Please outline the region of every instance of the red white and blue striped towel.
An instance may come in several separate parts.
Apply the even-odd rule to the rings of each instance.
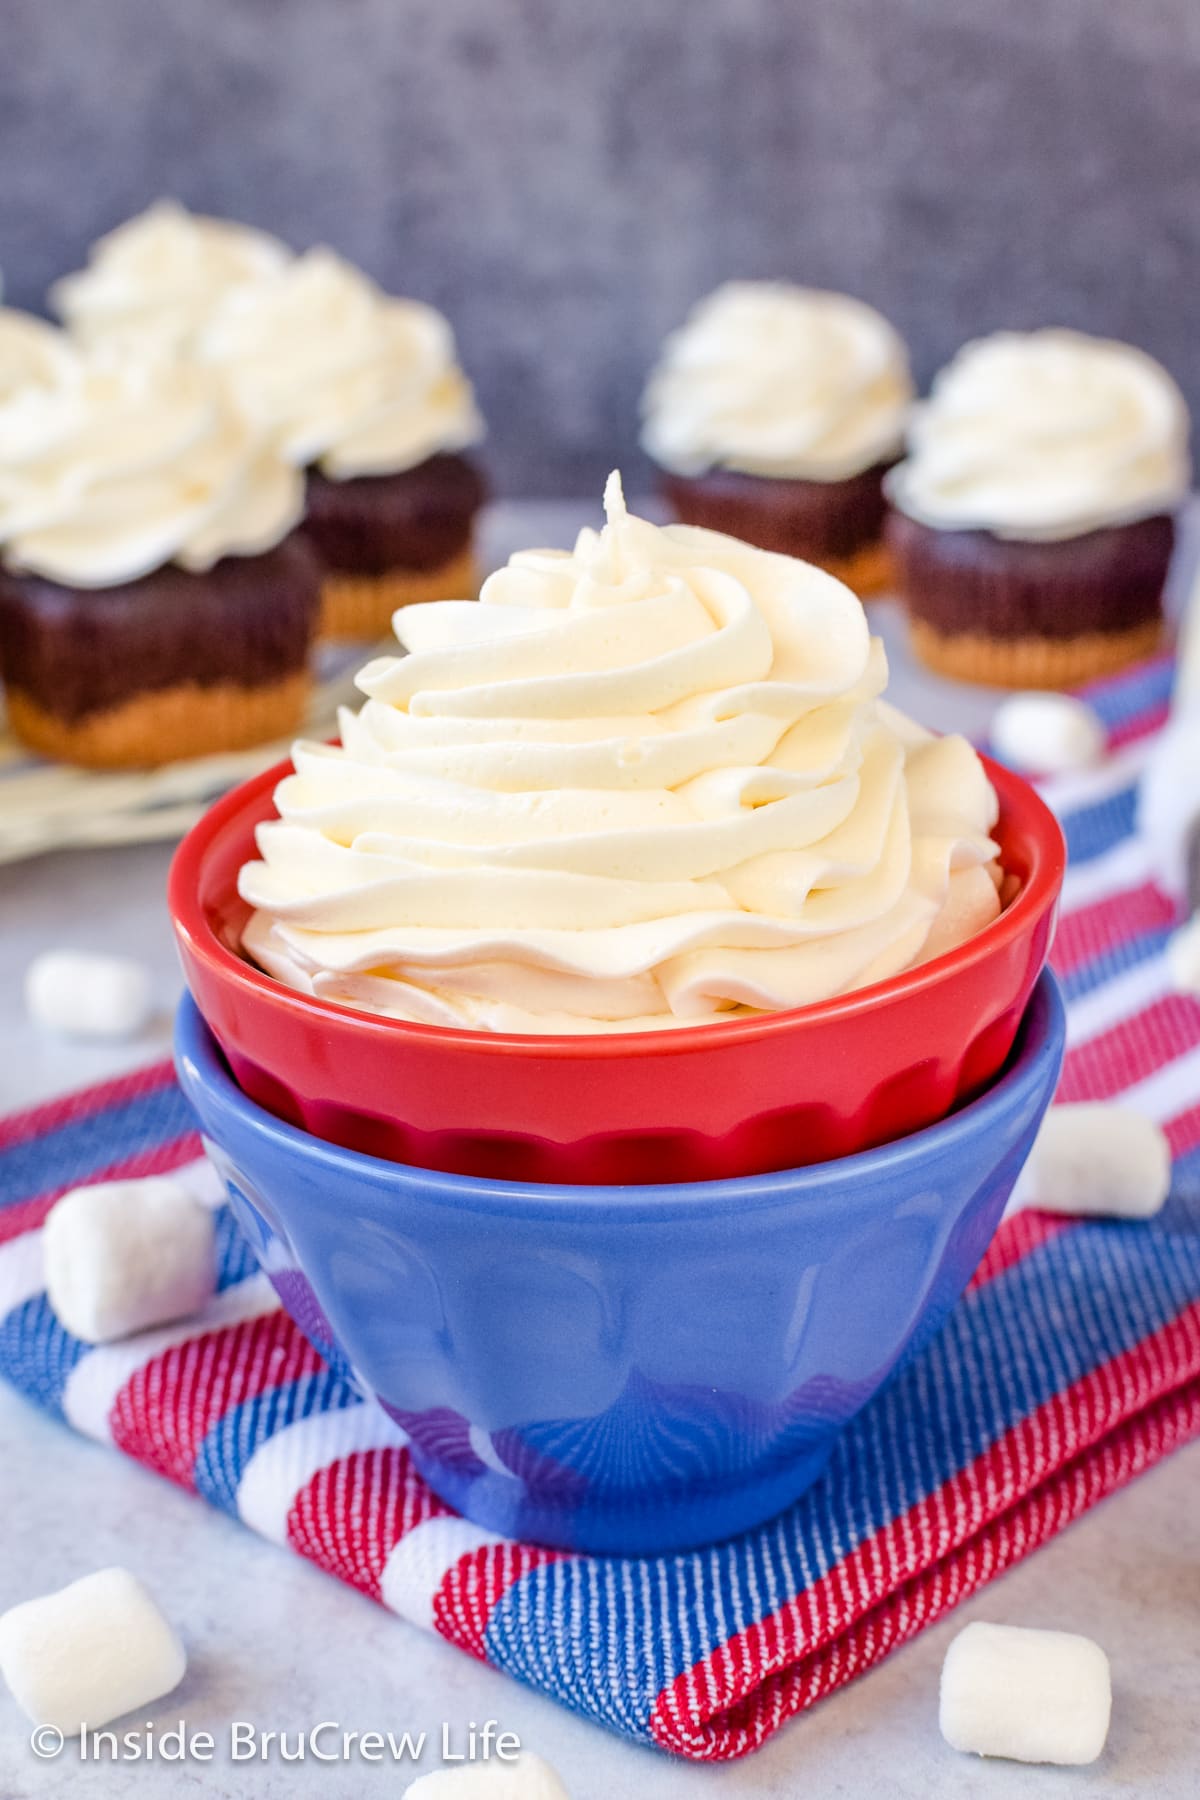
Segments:
[[[80,1181],[176,1168],[200,1155],[193,1122],[166,1065],[41,1108],[0,1125],[0,1372],[43,1407],[182,1484],[417,1623],[617,1731],[696,1760],[731,1758],[758,1747],[782,1722],[861,1672],[1200,1428],[1200,1003],[1170,992],[1162,951],[1174,918],[1133,833],[1134,782],[1150,736],[1164,717],[1170,666],[1157,662],[1091,693],[1112,735],[1105,766],[1049,785],[1070,839],[1071,864],[1054,960],[1070,997],[1070,1036],[1062,1099],[1123,1097],[1166,1125],[1176,1162],[1173,1196],[1154,1223],[1074,1222],[1027,1212],[1005,1223],[946,1330],[850,1425],[821,1484],[771,1525],[705,1552],[638,1561],[571,1556],[497,1540],[452,1514],[414,1474],[401,1432],[329,1370],[279,1308],[225,1214],[221,1220],[221,1293],[203,1321],[92,1350],[59,1328],[42,1293],[39,1227],[54,1196]]]

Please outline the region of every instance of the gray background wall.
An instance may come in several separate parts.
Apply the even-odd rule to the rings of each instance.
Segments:
[[[1137,340],[1162,358],[1200,402],[1200,0],[491,0],[4,0],[0,13],[0,258],[13,302],[37,305],[54,275],[77,265],[90,238],[161,193],[262,224],[301,244],[328,240],[395,289],[431,299],[449,311],[492,426],[488,457],[498,486],[509,492],[591,492],[617,457],[639,478],[634,416],[641,378],[659,339],[694,298],[728,275],[781,275],[852,290],[880,304],[909,337],[922,381],[967,336],[1002,325],[1068,323]]]

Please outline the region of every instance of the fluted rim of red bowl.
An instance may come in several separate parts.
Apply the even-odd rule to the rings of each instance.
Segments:
[[[401,1040],[489,1054],[520,1053],[581,1060],[679,1054],[845,1020],[875,1009],[883,999],[907,999],[1003,950],[1032,927],[1056,903],[1066,865],[1066,845],[1058,820],[1030,784],[1017,774],[981,753],[981,761],[1000,801],[1000,836],[1007,820],[1019,817],[1035,854],[1026,880],[1004,911],[984,929],[936,958],[869,986],[804,1006],[717,1022],[642,1031],[565,1034],[511,1033],[432,1025],[387,1017],[292,989],[231,950],[216,934],[201,898],[201,872],[216,836],[253,802],[266,802],[246,820],[252,843],[255,827],[274,815],[273,796],[277,784],[294,769],[289,757],[237,786],[212,805],[185,835],[172,859],[167,886],[168,905],[175,930],[197,961],[256,1001],[314,1022],[368,1032],[393,1042]]]

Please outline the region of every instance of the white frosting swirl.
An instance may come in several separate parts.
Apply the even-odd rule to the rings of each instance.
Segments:
[[[8,565],[77,587],[102,587],[132,580],[172,560],[191,570],[206,570],[225,555],[251,555],[272,547],[297,524],[303,509],[303,478],[245,421],[220,380],[201,368],[171,363],[156,365],[92,357],[79,362],[70,377],[50,388],[23,390],[18,404],[0,410],[0,542]]]
[[[849,296],[774,282],[726,283],[696,306],[681,329],[669,336],[643,395],[642,446],[659,466],[689,477],[719,467],[764,476],[827,482],[843,480],[899,453],[913,390],[905,346],[890,324],[870,306]]]
[[[56,420],[81,377],[82,363],[74,346],[62,330],[33,316],[7,308],[0,308],[0,499],[18,467],[56,441]]]
[[[69,341],[57,327],[34,316],[12,308],[0,307],[0,409],[20,402],[26,393],[52,388],[70,377],[75,367],[76,359]]]
[[[608,528],[581,533],[573,552],[527,551],[489,578],[480,603],[441,602],[402,608],[393,624],[407,655],[372,661],[358,677],[368,702],[341,719],[341,747],[301,743],[275,798],[281,818],[259,827],[259,858],[242,869],[239,890],[255,911],[244,938],[248,953],[283,982],[374,1012],[454,1026],[553,1033],[679,1027],[733,1012],[798,1006],[889,976],[981,928],[999,910],[992,865],[996,800],[976,755],[961,738],[934,739],[881,702],[887,666],[858,601],[839,581],[809,566],[694,527],[659,528],[627,515],[615,476],[607,488]]]
[[[87,267],[58,281],[49,292],[53,306],[80,342],[119,344],[143,354],[151,350],[170,352],[181,348],[207,319],[219,298],[232,286],[284,266],[292,254],[284,244],[269,234],[239,223],[191,213],[175,201],[161,200],[98,240],[90,249]]]
[[[919,521],[939,529],[981,529],[999,537],[1031,541],[1065,539],[1174,510],[1190,489],[1189,420],[1184,399],[1168,373],[1152,357],[1130,346],[1068,330],[1048,329],[1031,333],[1003,332],[965,345],[935,379],[928,399],[913,414],[907,459],[888,473],[886,490],[893,505]]]
[[[433,308],[411,300],[388,297],[362,273],[329,250],[318,247],[261,280],[235,288],[225,298],[199,340],[199,355],[225,369],[249,418],[277,436],[287,457],[301,466],[317,461],[332,478],[403,471],[441,451],[461,449],[479,440],[484,431],[468,381],[456,363],[453,334],[447,321]]]

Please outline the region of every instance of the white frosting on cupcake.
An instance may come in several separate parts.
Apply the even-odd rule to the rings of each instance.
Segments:
[[[303,478],[244,419],[218,377],[196,366],[93,357],[79,361],[70,377],[51,387],[23,389],[18,402],[0,409],[0,543],[7,564],[75,587],[95,588],[132,580],[172,560],[191,570],[207,570],[224,555],[252,555],[274,546],[296,525],[303,511]]]
[[[27,313],[0,307],[0,485],[5,467],[18,464],[36,452],[44,439],[54,440],[58,407],[53,400],[81,379],[81,361],[72,343],[60,329]]]
[[[0,307],[0,409],[19,402],[27,392],[51,388],[70,377],[76,365],[76,357],[68,339],[57,327],[30,314],[9,307]]]
[[[1017,540],[1065,539],[1175,510],[1190,486],[1187,407],[1173,380],[1153,358],[1130,346],[1066,330],[1049,329],[1030,333],[1003,332],[965,345],[936,378],[928,399],[916,409],[911,425],[907,458],[886,477],[891,504],[918,521],[940,529],[979,529]]]
[[[846,479],[899,453],[913,390],[905,346],[891,325],[869,305],[848,296],[773,282],[726,283],[696,306],[681,329],[669,336],[643,395],[642,445],[658,466],[689,477],[717,467],[763,476],[830,482]]]
[[[818,569],[703,529],[655,526],[627,515],[615,476],[607,489],[608,527],[581,533],[573,552],[526,551],[488,580],[480,603],[441,602],[401,608],[393,624],[406,655],[372,661],[358,678],[368,702],[341,719],[341,746],[297,745],[294,773],[276,791],[280,819],[259,827],[259,859],[242,869],[239,890],[255,911],[244,941],[257,962],[286,983],[381,1014],[454,1026],[554,1033],[664,1028],[818,1000],[884,978],[969,936],[996,916],[994,794],[975,753],[961,738],[933,738],[882,702],[886,662],[851,591]]]
[[[333,478],[403,471],[439,452],[459,450],[481,439],[483,430],[470,385],[456,361],[453,334],[447,321],[431,306],[385,295],[369,278],[328,249],[317,248],[261,279],[230,291],[199,338],[198,355],[225,370],[249,419],[276,437],[288,459],[300,466],[315,462]]]
[[[126,344],[141,355],[151,350],[168,352],[181,348],[206,321],[219,298],[234,285],[282,267],[292,256],[287,246],[265,232],[231,221],[193,214],[173,200],[162,200],[98,240],[90,249],[86,268],[61,279],[50,289],[52,305],[81,343]]]

